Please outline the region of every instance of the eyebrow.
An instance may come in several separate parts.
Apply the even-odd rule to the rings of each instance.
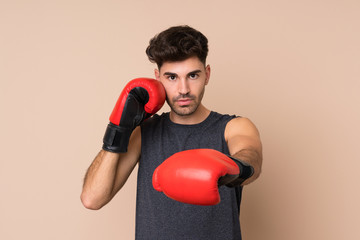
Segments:
[[[177,76],[177,74],[175,73],[170,72],[166,72],[162,75],[167,76]]]
[[[179,76],[175,73],[169,72],[166,72],[162,75],[167,76]],[[196,74],[202,72],[201,70],[195,70],[190,72],[186,75],[188,76],[192,74]]]
[[[195,70],[193,71],[188,73],[187,75],[196,74],[202,72],[201,70]]]

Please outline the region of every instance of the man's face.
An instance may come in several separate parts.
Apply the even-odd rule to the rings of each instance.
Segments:
[[[157,80],[161,81],[165,88],[167,97],[167,102],[174,113],[180,116],[188,116],[195,112],[200,104],[205,90],[205,87],[208,83],[210,75],[210,67],[209,65],[205,67],[203,63],[196,57],[192,57],[183,61],[173,62],[166,62],[161,66],[160,70],[155,69],[155,75]]]

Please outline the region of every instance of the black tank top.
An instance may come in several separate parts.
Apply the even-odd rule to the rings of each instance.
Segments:
[[[171,122],[168,112],[161,115],[155,115],[151,118],[145,121],[141,126],[142,145],[141,148],[141,157],[139,161],[137,191],[136,218],[136,239],[165,240],[188,239],[186,240],[232,239],[241,240],[241,235],[239,218],[242,187],[230,188],[222,185],[219,189],[221,198],[221,202],[214,206],[202,206],[186,204],[170,199],[161,192],[157,192],[152,185],[152,175],[156,167],[160,165],[163,161],[175,153],[180,151],[201,148],[211,148],[229,155],[229,151],[224,136],[225,125],[236,116],[224,115],[215,112],[211,112],[209,116],[201,123],[193,125],[182,125]]]

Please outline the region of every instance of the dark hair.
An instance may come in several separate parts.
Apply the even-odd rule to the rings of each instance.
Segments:
[[[190,27],[185,25],[186,26],[175,26],[168,29],[160,33],[150,40],[149,45],[146,50],[146,53],[150,61],[156,63],[159,69],[163,63],[169,61],[169,62],[180,61],[196,56],[205,65],[208,52],[208,41],[206,37],[200,32]]]

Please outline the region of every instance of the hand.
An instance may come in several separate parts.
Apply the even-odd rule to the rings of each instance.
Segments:
[[[129,82],[122,91],[110,117],[110,122],[107,127],[103,140],[103,149],[107,151],[118,153],[123,152],[127,152],[128,145],[130,136],[135,127],[141,124],[141,122],[157,112],[164,104],[166,96],[165,90],[161,82],[154,79],[146,78],[138,78]]]
[[[196,149],[192,150],[188,150],[176,153],[164,161],[154,172],[152,181],[154,189],[163,193],[169,197],[180,202],[199,205],[217,205],[220,201],[220,197],[218,189],[218,185],[230,184],[237,181],[241,175],[240,169],[237,160],[230,157],[218,151],[211,149]]]

